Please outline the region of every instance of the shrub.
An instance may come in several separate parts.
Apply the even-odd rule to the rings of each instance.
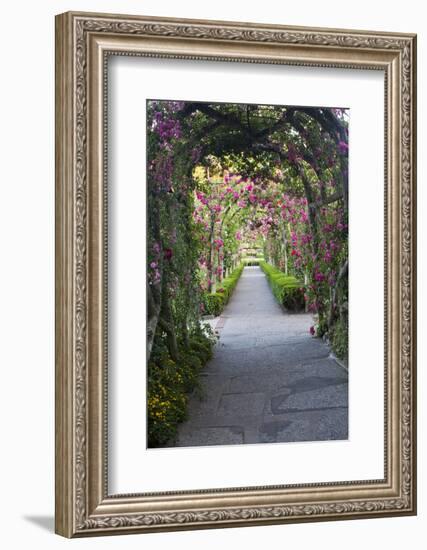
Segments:
[[[243,262],[245,266],[259,266],[260,262],[261,261],[263,260],[263,256],[259,257],[256,257],[244,259]]]
[[[348,326],[339,319],[334,325],[330,336],[330,340],[331,346],[334,352],[338,358],[346,360],[348,356]]]
[[[260,261],[260,267],[266,275],[273,294],[278,302],[287,309],[293,311],[300,311],[304,309],[305,305],[304,295],[305,289],[304,285],[294,277],[285,274],[278,269],[264,261]]]
[[[161,446],[175,436],[178,423],[185,419],[187,400],[184,387],[184,379],[175,362],[168,357],[163,359],[162,364],[150,362],[148,366],[148,396],[147,403],[148,425],[148,442],[149,446]]]
[[[204,311],[209,315],[218,316],[222,311],[225,305],[225,296],[221,293],[218,292],[214,293],[210,293],[205,295],[203,300],[204,304]]]
[[[199,331],[191,336],[188,347],[185,347],[183,342],[180,343],[178,360],[173,362],[164,346],[158,346],[153,350],[147,370],[148,381],[147,385],[148,445],[152,447],[164,446],[176,436],[178,424],[186,418],[188,398],[187,394],[199,384],[199,373],[208,360],[212,357],[212,351],[214,340],[210,335]]]
[[[197,356],[197,357],[203,365],[212,358],[213,352],[213,346],[209,343],[205,343],[199,340],[192,340],[190,343],[190,349],[192,354]]]
[[[203,360],[197,355],[193,351],[189,352],[185,351],[181,353],[179,361],[180,367],[180,372],[182,376],[182,381],[185,391],[189,392],[195,388],[198,384],[199,377],[198,376],[199,372],[202,368],[206,361],[205,359],[206,355],[203,353]]]
[[[220,315],[230,298],[245,266],[241,265],[233,271],[230,275],[221,282],[215,293],[209,293],[204,296],[204,309],[207,314],[216,316]]]

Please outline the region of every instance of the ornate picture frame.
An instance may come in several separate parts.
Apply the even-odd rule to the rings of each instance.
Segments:
[[[70,12],[56,16],[56,511],[56,533],[69,537],[257,525],[296,522],[410,515],[416,514],[416,72],[416,36],[411,34],[322,29],[246,23],[189,20]],[[117,495],[108,494],[107,396],[106,279],[106,211],[106,61],[110,55],[180,58],[193,60],[283,64],[300,66],[382,70],[385,78],[385,138],[384,151],[386,200],[385,219],[385,263],[386,295],[385,328],[385,421],[384,479],[208,490]]]

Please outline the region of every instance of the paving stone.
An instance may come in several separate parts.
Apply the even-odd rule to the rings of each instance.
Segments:
[[[260,391],[268,393],[280,389],[286,391],[286,378],[285,374],[282,370],[278,372],[276,371],[267,375],[259,375],[258,373],[250,374],[246,374],[230,377],[229,392],[232,393],[255,392]]]
[[[220,338],[214,350],[214,357],[204,369],[201,379],[201,391],[190,396],[187,421],[180,425],[176,446],[223,445],[242,443],[304,441],[346,439],[348,435],[348,397],[347,393],[348,375],[329,355],[329,349],[322,340],[313,337],[308,333],[313,321],[311,314],[302,313],[294,314],[286,312],[275,301],[264,275],[259,267],[246,267],[221,318]]]
[[[212,428],[196,428],[190,432],[186,431],[180,433],[177,446],[185,447],[192,446],[225,445],[239,444],[243,443],[243,430],[238,427],[225,428],[221,427],[214,427]]]
[[[195,415],[181,425],[180,428],[183,432],[188,432],[194,429],[205,428],[239,426],[245,429],[249,428],[258,430],[261,424],[263,417],[263,412],[257,415],[233,414],[220,414],[216,411],[208,411],[204,410],[203,414]]]
[[[222,396],[218,409],[218,415],[245,416],[259,416],[263,412],[265,400],[265,397],[263,393],[229,393]]]
[[[306,410],[330,407],[348,407],[348,401],[347,384],[341,383],[337,385],[330,385],[306,391],[300,391],[295,393],[283,392],[272,397],[270,403],[272,414],[282,414],[285,412],[292,412],[300,410]]]
[[[266,443],[283,442],[319,441],[340,440],[348,440],[348,409],[344,407],[342,408],[323,409],[308,411],[302,411],[292,414],[282,415],[279,420],[274,416],[265,418],[263,423],[260,428],[260,441]]]

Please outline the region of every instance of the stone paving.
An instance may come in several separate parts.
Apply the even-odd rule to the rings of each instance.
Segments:
[[[309,327],[313,322],[310,313],[286,313],[275,301],[264,274],[259,267],[246,267],[230,300],[221,317],[218,331],[220,335],[213,358],[201,373],[201,388],[190,396],[187,421],[180,425],[177,440],[171,445],[184,447],[195,446],[348,439],[348,376],[346,371],[331,358],[329,349],[320,339],[310,336]]]

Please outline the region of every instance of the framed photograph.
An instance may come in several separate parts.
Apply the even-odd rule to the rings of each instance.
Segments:
[[[69,12],[56,17],[56,533],[68,537],[406,515],[416,514],[416,439],[415,396],[416,315],[415,206],[416,36],[411,34],[341,30]]]

